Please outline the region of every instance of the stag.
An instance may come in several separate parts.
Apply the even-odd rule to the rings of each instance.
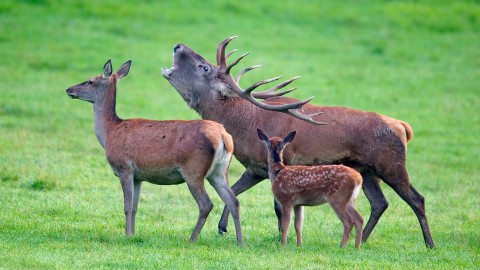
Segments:
[[[284,153],[284,162],[288,165],[316,165],[341,163],[354,168],[361,173],[363,180],[362,188],[371,206],[371,213],[362,235],[362,242],[366,241],[388,205],[380,186],[380,179],[388,184],[412,209],[418,218],[426,245],[431,248],[435,247],[430,231],[425,210],[424,197],[411,185],[406,166],[407,142],[413,137],[413,131],[408,123],[376,113],[335,106],[318,106],[310,104],[307,100],[302,102],[282,95],[295,89],[291,89],[278,93],[276,91],[283,88],[298,77],[293,78],[263,92],[251,92],[258,86],[278,80],[278,77],[256,83],[244,90],[239,84],[241,75],[259,66],[250,67],[243,70],[234,78],[231,74],[232,69],[246,54],[242,55],[235,61],[228,65],[225,50],[230,41],[236,37],[230,37],[221,42],[217,50],[217,65],[212,64],[184,44],[174,46],[173,67],[161,69],[163,75],[177,91],[191,108],[198,112],[202,118],[216,121],[224,125],[233,138],[235,147],[234,155],[246,169],[240,178],[231,188],[237,196],[268,177],[267,153],[257,137],[256,131],[257,127],[270,134],[285,134],[292,129],[297,131],[297,138]],[[228,210],[225,208],[218,227],[220,233],[227,232]],[[281,208],[275,203],[275,210],[278,220],[281,220]],[[320,124],[328,123],[328,129]]]
[[[117,82],[129,73],[131,61],[127,61],[113,75],[111,61],[105,63],[103,73],[84,82],[68,88],[66,92],[70,97],[93,103],[95,132],[98,140],[105,150],[107,159],[114,173],[120,180],[124,196],[124,209],[126,218],[125,235],[133,235],[135,231],[135,221],[142,181],[146,181],[158,185],[173,185],[186,183],[199,208],[199,217],[190,239],[191,243],[196,241],[209,213],[212,209],[213,205],[205,189],[204,180],[206,178],[232,213],[236,229],[237,243],[242,244],[242,235],[239,217],[239,204],[228,183],[227,173],[233,151],[233,142],[231,137],[220,124],[212,121],[205,120],[183,121],[179,120],[161,121],[142,119],[121,119],[117,116],[115,107],[116,103]]]

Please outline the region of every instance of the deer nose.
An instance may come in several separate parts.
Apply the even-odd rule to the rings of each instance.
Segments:
[[[175,54],[176,50],[180,48],[180,44],[178,44],[174,47],[175,48],[173,49]]]

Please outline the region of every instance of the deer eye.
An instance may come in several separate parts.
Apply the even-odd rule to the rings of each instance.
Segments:
[[[90,79],[87,83],[89,84],[87,85],[93,85],[93,81],[91,80]]]
[[[198,66],[199,68],[203,68],[204,71],[207,72],[209,71],[209,67],[205,65],[199,64]]]

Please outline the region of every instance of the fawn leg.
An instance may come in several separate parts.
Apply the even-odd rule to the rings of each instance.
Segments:
[[[282,237],[281,242],[283,246],[285,246],[287,241],[288,230],[290,225],[291,217],[291,213],[292,207],[289,205],[282,205],[282,210],[281,229]]]
[[[347,208],[350,215],[352,217],[355,228],[356,234],[355,246],[358,250],[359,249],[361,244],[362,234],[363,218],[353,205]]]
[[[303,206],[298,205],[294,207],[295,219],[295,224],[294,222],[296,232],[297,240],[297,245],[301,247],[302,245],[302,230],[304,215]]]
[[[349,236],[353,227],[353,223],[352,219],[347,211],[347,207],[343,204],[342,205],[338,205],[331,203],[331,205],[337,215],[341,221],[343,225],[344,229],[343,238],[342,237],[341,247],[344,248],[348,242]]]

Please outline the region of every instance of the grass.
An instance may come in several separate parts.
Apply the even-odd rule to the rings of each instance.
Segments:
[[[178,269],[227,268],[252,269],[319,268],[364,268],[415,269],[476,268],[480,262],[479,206],[480,180],[479,150],[480,120],[480,5],[473,1],[349,1],[343,4],[328,2],[313,4],[309,1],[249,1],[237,2],[141,1],[137,5],[104,0],[101,4],[79,1],[42,0],[6,1],[0,3],[0,165],[0,268],[83,268],[173,268]],[[412,183],[425,197],[432,233],[438,248],[430,251],[424,247],[418,222],[412,210],[387,186],[382,185],[390,205],[361,251],[354,250],[352,238],[347,249],[340,249],[341,224],[327,206],[306,209],[303,249],[295,246],[293,228],[286,248],[281,247],[278,239],[269,182],[265,181],[239,197],[245,246],[237,247],[233,232],[219,237],[216,227],[223,205],[211,187],[207,187],[215,206],[196,244],[187,243],[197,217],[197,208],[185,185],[175,186],[144,185],[137,217],[137,235],[131,239],[124,236],[123,200],[120,185],[108,165],[93,132],[91,105],[67,97],[63,90],[100,72],[106,60],[111,58],[115,69],[128,59],[134,60],[130,75],[119,84],[117,109],[120,116],[159,119],[199,119],[161,75],[161,66],[171,66],[173,46],[181,41],[213,61],[216,47],[222,38],[239,35],[231,46],[251,53],[243,65],[263,64],[262,68],[242,79],[242,84],[282,74],[286,77],[301,75],[300,90],[291,95],[303,99],[315,94],[315,104],[338,105],[382,113],[409,122],[416,133],[409,145],[408,166]],[[361,194],[356,204],[366,220],[370,212],[367,199]],[[235,160],[229,173],[231,182],[236,181],[244,170]]]

